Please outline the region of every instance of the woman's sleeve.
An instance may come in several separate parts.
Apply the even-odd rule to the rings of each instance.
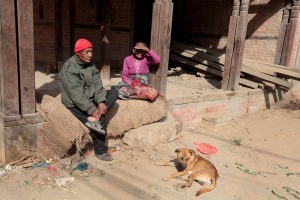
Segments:
[[[148,60],[147,58],[148,64],[149,65],[155,65],[159,64],[161,59],[160,58],[158,54],[157,54],[152,50],[150,50],[147,54]]]
[[[128,74],[129,72],[129,68],[128,61],[125,57],[123,64],[122,77],[122,79],[123,81],[129,84],[131,84],[131,82],[130,78]]]

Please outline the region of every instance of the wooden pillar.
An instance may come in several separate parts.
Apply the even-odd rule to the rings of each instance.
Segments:
[[[292,0],[291,5],[292,5],[290,15],[289,22],[286,26],[286,30],[284,40],[282,52],[281,59],[279,64],[282,65],[286,66],[289,65],[289,60],[291,55],[295,33],[296,30],[297,20],[299,9],[300,0]]]
[[[226,55],[224,69],[222,87],[223,90],[237,91],[239,87],[240,74],[244,50],[246,34],[247,30],[248,18],[248,12],[250,0],[234,0],[234,4],[232,16],[230,18],[227,46],[226,51]]]
[[[35,105],[35,92],[34,69],[34,56],[33,9],[32,0],[22,0],[10,1],[0,0],[1,38],[0,40],[2,49],[0,52],[1,61],[0,65],[1,71],[0,77],[1,81],[1,100],[0,139],[0,148],[1,152],[0,161],[4,163],[16,158],[31,154],[36,148],[36,131],[37,115]]]
[[[281,60],[282,52],[284,41],[286,30],[287,25],[289,20],[290,15],[290,11],[291,3],[287,3],[283,11],[283,15],[282,20],[280,26],[279,33],[277,41],[275,56],[274,60],[274,64],[278,64],[279,65]]]
[[[17,48],[16,27],[15,8],[14,1],[8,1],[2,0],[1,7],[0,6],[2,16],[0,17],[2,29],[2,35],[1,40],[2,46],[2,67],[1,80],[3,80],[3,84],[2,87],[3,89],[1,98],[3,98],[3,107],[2,113],[4,116],[6,121],[12,120],[16,120],[21,119],[19,101],[19,90],[18,69]]]
[[[151,72],[151,83],[163,96],[166,95],[167,75],[169,60],[170,43],[171,37],[172,19],[173,9],[173,5],[172,0],[155,0],[153,7],[152,21],[151,40],[150,48],[154,50],[161,57],[161,61],[158,67]]]
[[[101,3],[101,36],[100,34],[101,42],[101,56],[100,60],[101,64],[100,63],[101,71],[101,75],[104,81],[105,80],[110,80],[110,57],[111,51],[110,53],[111,37],[111,16],[112,4],[112,0],[102,0]]]

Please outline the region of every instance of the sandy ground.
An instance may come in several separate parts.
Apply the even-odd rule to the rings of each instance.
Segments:
[[[98,160],[91,154],[82,160],[77,160],[69,158],[57,160],[49,165],[56,168],[56,172],[48,168],[38,167],[28,168],[22,171],[9,171],[6,176],[0,176],[0,199],[7,200],[87,200],[102,199],[115,200],[120,199],[129,200],[172,199],[176,200],[187,199],[227,200],[253,200],[300,199],[300,109],[294,105],[287,105],[284,109],[281,105],[272,109],[250,114],[233,119],[230,123],[218,129],[213,130],[201,125],[191,130],[183,130],[177,139],[164,145],[154,146],[148,146],[143,149],[133,149],[120,143],[118,151],[113,152],[114,161],[106,162]],[[175,148],[185,147],[193,149],[199,154],[211,161],[217,167],[220,177],[214,190],[195,198],[195,193],[202,186],[196,182],[189,188],[181,188],[177,186],[184,182],[178,179],[166,181],[161,180],[164,176],[177,171],[176,167],[168,166],[155,166],[155,160],[171,160],[176,157]],[[193,142],[203,142],[212,144],[218,148],[218,152],[210,156],[204,155],[199,152]],[[58,187],[54,180],[66,177],[74,177],[75,179],[69,186]],[[88,163],[89,171],[75,175],[73,169],[80,163]]]

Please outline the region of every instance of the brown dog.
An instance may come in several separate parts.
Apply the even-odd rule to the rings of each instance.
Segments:
[[[182,149],[176,149],[175,151],[177,154],[177,160],[181,165],[183,171],[171,174],[163,178],[163,180],[167,181],[168,180],[175,177],[181,177],[185,175],[189,174],[189,176],[186,184],[185,187],[189,187],[192,186],[193,181],[196,181],[200,183],[200,184],[204,186],[202,187],[197,191],[196,196],[198,196],[206,192],[212,191],[216,186],[217,179],[219,176],[217,170],[213,164],[199,155],[196,154],[194,150],[185,148],[180,148]]]

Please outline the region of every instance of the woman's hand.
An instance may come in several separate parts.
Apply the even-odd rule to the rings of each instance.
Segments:
[[[144,51],[148,53],[150,50],[149,48],[143,45],[138,45],[137,47],[136,45],[134,49],[137,50],[139,50]]]

